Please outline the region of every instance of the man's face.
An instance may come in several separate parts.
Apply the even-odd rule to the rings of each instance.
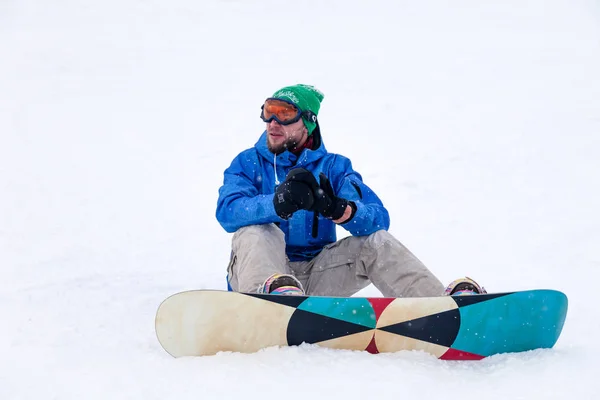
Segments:
[[[304,124],[302,118],[300,120],[289,125],[282,125],[274,120],[266,124],[267,134],[267,141],[268,149],[273,153],[278,155],[286,150],[293,151],[302,146],[306,141],[308,136],[308,132]]]

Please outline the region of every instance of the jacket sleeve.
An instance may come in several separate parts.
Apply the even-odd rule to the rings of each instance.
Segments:
[[[245,158],[243,153],[235,158],[229,168],[224,171],[224,184],[220,187],[216,213],[217,220],[227,232],[232,233],[244,226],[277,222],[281,221],[275,211],[272,201],[273,194],[260,194],[258,188],[259,184],[249,173],[253,174],[257,164]]]
[[[353,218],[349,221],[341,225],[345,229],[355,236],[364,236],[369,235],[379,230],[388,230],[390,225],[390,219],[388,211],[374,191],[363,182],[360,174],[353,170],[350,160],[342,156],[337,155],[333,169],[334,171],[332,183],[337,196],[354,202],[357,208]]]

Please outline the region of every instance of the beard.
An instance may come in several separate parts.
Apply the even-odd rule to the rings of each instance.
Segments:
[[[270,152],[276,155],[280,154],[287,150],[293,151],[297,149],[298,143],[296,139],[292,138],[287,138],[284,142],[277,144],[271,143],[271,141],[267,139],[267,146]]]

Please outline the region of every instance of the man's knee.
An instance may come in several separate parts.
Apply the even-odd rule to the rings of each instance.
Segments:
[[[259,225],[251,225],[240,228],[234,234],[232,240],[234,252],[241,245],[245,247],[251,246],[250,247],[268,244],[283,244],[285,247],[285,238],[283,232],[274,224],[263,224]]]
[[[399,244],[398,240],[394,238],[394,236],[385,230],[378,230],[368,236],[365,242],[365,246],[367,246],[372,249],[376,249],[380,248],[383,244],[390,243]]]

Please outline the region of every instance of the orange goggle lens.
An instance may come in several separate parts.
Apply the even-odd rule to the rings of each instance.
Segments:
[[[293,123],[297,121],[301,118],[301,113],[297,107],[287,102],[276,99],[267,99],[262,108],[261,118],[266,122],[269,122],[274,119],[279,123],[284,125]]]

